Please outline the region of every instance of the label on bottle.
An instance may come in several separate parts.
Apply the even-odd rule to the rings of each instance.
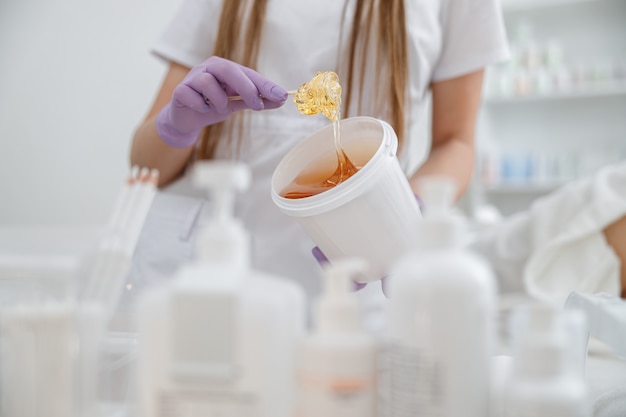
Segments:
[[[375,381],[373,377],[333,378],[319,378],[313,375],[304,375],[299,376],[299,404],[296,416],[301,417],[339,416],[346,417],[372,417],[376,415],[376,400]]]
[[[381,371],[380,398],[381,408],[380,412],[383,417],[410,417],[421,416],[436,417],[443,416],[443,408],[445,396],[443,381],[442,364],[432,352],[407,345],[391,343],[381,353]]]
[[[158,404],[157,417],[261,417],[259,402],[257,398],[253,393],[199,389],[179,389],[175,390],[167,390],[161,393]]]

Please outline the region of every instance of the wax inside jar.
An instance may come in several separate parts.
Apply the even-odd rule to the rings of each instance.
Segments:
[[[351,155],[353,170],[345,171],[341,174],[338,172],[341,168],[337,166],[337,158],[334,152],[330,151],[314,159],[297,175],[293,181],[283,188],[279,195],[285,198],[296,199],[310,197],[316,195],[333,188],[350,178],[355,174],[366,164],[376,151],[379,145],[378,143],[370,141],[371,142],[356,142],[351,144],[354,146],[347,146],[347,152]],[[343,179],[338,180],[339,175],[343,175]]]

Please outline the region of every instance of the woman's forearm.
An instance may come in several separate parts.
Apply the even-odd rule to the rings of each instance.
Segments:
[[[432,145],[430,154],[427,160],[411,179],[411,184],[414,190],[418,192],[419,178],[428,175],[445,175],[451,177],[457,184],[457,200],[463,195],[471,180],[475,162],[475,136],[476,120],[480,103],[484,70],[481,69],[458,77],[431,84],[432,96]]]
[[[181,175],[193,152],[194,147],[182,148],[174,148],[166,144],[159,136],[156,129],[156,113],[143,122],[136,130],[132,142],[130,152],[130,159],[131,165],[158,169],[160,171],[159,182],[159,187],[169,184]]]

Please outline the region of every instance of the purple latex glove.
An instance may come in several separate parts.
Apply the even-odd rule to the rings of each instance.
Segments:
[[[196,141],[201,130],[205,127],[225,120],[234,112],[245,109],[260,110],[278,108],[284,104],[288,95],[286,90],[249,68],[219,57],[212,57],[191,69],[181,83],[175,87],[171,101],[157,114],[156,125],[157,131],[162,140],[172,147],[181,148],[192,146]],[[240,95],[243,100],[229,100],[228,96]]]
[[[319,248],[320,247],[315,246],[311,251],[314,257],[318,262],[323,267],[330,263],[328,259],[324,254]],[[357,291],[365,287],[367,284],[362,283],[358,283],[353,281],[353,290]]]

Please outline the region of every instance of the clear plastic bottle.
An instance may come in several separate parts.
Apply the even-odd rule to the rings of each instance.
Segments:
[[[455,215],[451,209],[456,190],[455,184],[449,179],[435,177],[424,180],[420,192],[425,205],[425,214],[418,231],[420,242],[419,248],[401,259],[392,270],[387,287],[389,306],[386,358],[388,377],[385,387],[386,415],[390,417],[428,416],[447,417],[485,417],[488,412],[489,373],[494,331],[495,280],[488,265],[464,247],[464,226],[461,218]]]
[[[194,171],[196,184],[213,190],[215,215],[199,234],[196,260],[181,269],[172,281],[147,291],[139,301],[138,310],[139,340],[139,417],[183,416],[187,417],[214,416],[292,417],[294,404],[294,366],[296,345],[304,330],[304,294],[296,284],[283,278],[271,276],[251,269],[249,262],[249,237],[242,224],[232,216],[234,191],[247,188],[250,174],[245,165],[214,161],[198,163]]]

